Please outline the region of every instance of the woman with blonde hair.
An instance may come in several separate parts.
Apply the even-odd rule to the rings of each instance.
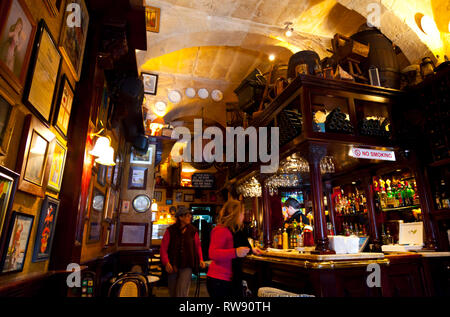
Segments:
[[[238,233],[243,228],[244,210],[240,201],[234,200],[228,200],[220,211],[217,221],[217,226],[212,230],[209,251],[209,256],[212,261],[209,267],[207,275],[207,289],[210,297],[220,298],[233,296],[233,282],[232,284],[233,276],[232,263],[233,259],[245,257],[249,253],[250,249],[249,245],[235,247],[234,239],[234,235]],[[256,254],[261,251],[253,250]]]

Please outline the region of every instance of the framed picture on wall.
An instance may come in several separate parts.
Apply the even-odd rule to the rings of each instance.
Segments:
[[[18,189],[36,196],[44,197],[45,190],[47,186],[52,158],[52,150],[54,149],[55,135],[48,129],[36,118],[31,115],[26,115],[24,123],[23,131],[16,164],[16,171],[20,173],[19,185]]]
[[[4,230],[9,222],[10,213],[12,209],[15,193],[16,192],[20,175],[0,165],[0,237],[6,233],[6,230]],[[0,246],[0,260],[1,262],[3,252],[1,243]],[[1,238],[0,241],[4,241]]]
[[[183,200],[183,193],[181,192],[176,192],[175,197],[176,195],[175,200],[177,202],[182,202]]]
[[[131,151],[130,158],[130,164],[131,164],[152,165],[154,161],[155,151],[155,145],[153,145],[155,144],[149,145],[147,153],[144,155],[142,155],[138,153],[134,150]]]
[[[14,105],[14,101],[5,93],[0,90],[0,155],[5,155],[8,153],[9,145],[11,140],[13,128],[14,128],[16,117],[16,108]]]
[[[173,204],[173,200],[169,199],[166,200],[166,205],[172,205]]]
[[[130,207],[130,203],[132,203],[128,200],[122,200],[121,205],[121,213],[129,213]]]
[[[114,171],[114,166],[107,166],[106,169],[106,181],[108,184],[112,184],[113,173]]]
[[[153,197],[154,200],[155,198],[156,202],[161,202],[162,200],[162,192],[160,191],[155,191]]]
[[[108,247],[109,246],[114,245],[116,241],[116,235],[117,231],[116,229],[117,225],[116,222],[113,222],[113,224],[112,222],[108,231],[107,242]]]
[[[11,85],[20,94],[25,84],[29,63],[37,28],[37,25],[33,17],[28,9],[24,0],[3,0],[0,5],[0,73]]]
[[[49,177],[47,187],[56,192],[60,192],[63,175],[65,164],[66,158],[67,148],[56,139],[55,138],[55,142],[52,158]]]
[[[66,75],[63,75],[60,86],[61,86],[56,104],[55,111],[55,115],[53,120],[53,124],[56,129],[63,137],[67,139],[68,130],[70,118],[74,96],[74,90],[68,80]]]
[[[97,183],[101,185],[101,186],[105,186],[106,185],[106,181],[107,167],[103,165],[99,164],[98,166],[97,179]]]
[[[112,220],[115,209],[116,203],[117,195],[116,191],[110,188],[109,187],[106,200],[107,204],[105,208],[104,207],[105,211],[104,218],[106,220]]]
[[[105,208],[105,192],[98,187],[94,186],[92,195],[92,199],[90,215],[88,226],[87,243],[92,243],[100,241],[101,237],[101,228],[102,218],[103,212]]]
[[[49,125],[51,120],[52,110],[58,76],[62,59],[54,40],[50,33],[45,21],[41,20],[35,42],[33,53],[33,57],[30,64],[28,79],[24,90],[23,101],[33,113],[41,119],[45,124]]]
[[[131,166],[129,172],[128,185],[128,189],[145,189],[147,184],[147,174],[148,168],[145,167]]]
[[[34,219],[34,216],[17,212],[13,212],[6,241],[6,252],[3,253],[1,273],[22,272],[25,261],[28,245]]]
[[[157,93],[158,75],[156,74],[145,73],[141,73],[143,83],[144,87],[144,93],[152,95],[156,95]]]
[[[69,21],[74,23],[63,23],[60,38],[60,50],[64,58],[67,63],[72,74],[76,81],[79,81],[80,77],[84,54],[89,23],[89,14],[84,0],[71,0],[73,7],[68,6],[63,21]],[[80,10],[80,25],[74,25],[78,21],[68,19],[69,15],[74,16],[75,5],[82,10]]]
[[[146,30],[151,32],[158,33],[159,33],[160,21],[160,8],[148,6],[145,7],[146,11]]]
[[[120,225],[119,235],[119,239],[118,246],[146,246],[147,244],[148,227],[148,223],[135,223],[122,222]]]
[[[35,239],[33,255],[32,261],[35,262],[43,261],[47,260],[50,256],[53,240],[58,213],[59,209],[59,201],[51,197],[46,196],[42,204],[40,214],[38,227]]]
[[[194,200],[194,195],[192,194],[184,194],[184,202],[193,202]]]

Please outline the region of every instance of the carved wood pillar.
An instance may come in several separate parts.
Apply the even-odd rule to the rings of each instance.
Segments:
[[[326,154],[326,149],[325,147],[313,144],[309,148],[309,154],[308,158],[310,170],[311,188],[314,219],[314,234],[316,246],[316,252],[322,254],[334,254],[335,252],[329,249],[329,241],[327,236],[326,219],[325,211],[323,207],[323,191],[322,176],[320,166],[320,161]]]
[[[330,183],[329,181],[325,183],[326,192],[327,196],[327,200],[329,216],[333,229],[334,234],[336,235],[338,233],[336,232],[335,215],[334,202],[332,198],[332,193],[333,195],[331,181]]]
[[[380,241],[379,231],[376,218],[376,209],[374,199],[374,193],[372,179],[371,175],[365,175],[362,179],[364,189],[367,202],[367,208],[369,223],[369,233],[373,246],[373,251],[381,251],[382,242]]]

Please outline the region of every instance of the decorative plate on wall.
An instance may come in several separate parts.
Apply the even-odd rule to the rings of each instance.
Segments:
[[[175,104],[179,103],[181,101],[182,97],[180,92],[176,90],[172,90],[168,93],[168,97],[169,101],[170,101]]]
[[[209,94],[208,90],[204,88],[201,88],[200,90],[199,88],[198,95],[201,99],[205,99],[208,98]]]
[[[143,213],[149,210],[151,206],[151,199],[146,195],[139,195],[135,197],[132,203],[133,207],[137,212],[142,213]]]
[[[219,90],[216,89],[212,91],[211,96],[214,101],[218,102],[222,100],[223,98],[223,93]]]
[[[189,89],[188,87],[185,91],[186,96],[190,98],[194,98],[196,94],[196,92],[194,88],[189,87]]]

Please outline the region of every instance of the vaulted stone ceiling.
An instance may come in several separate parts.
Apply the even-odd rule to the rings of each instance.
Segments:
[[[159,74],[158,95],[146,97],[146,106],[151,114],[155,103],[161,100],[168,104],[166,122],[200,115],[225,125],[225,103],[238,101],[233,91],[246,76],[256,67],[265,73],[270,65],[268,59],[269,54],[276,54],[276,62],[286,64],[292,54],[301,50],[315,50],[321,58],[331,55],[327,50],[331,48],[331,38],[337,33],[349,36],[355,33],[371,13],[367,6],[372,3],[377,3],[381,9],[381,31],[402,49],[408,59],[412,62],[417,62],[422,57],[445,53],[450,42],[448,35],[448,22],[450,15],[450,4],[448,0],[426,0],[420,1],[398,0],[206,0],[146,0],[146,5],[161,8],[160,33],[147,32],[147,51],[137,51],[137,60],[140,71]],[[446,30],[441,31],[439,39],[431,39],[416,26],[415,16],[418,11],[431,17],[440,15],[436,22]],[[210,92],[214,89],[220,89],[224,94],[224,99],[220,102],[215,102],[210,99],[187,98],[184,93],[186,87],[205,88]],[[169,102],[167,95],[170,90],[178,90],[182,95],[182,101],[175,105]],[[284,34],[284,22],[293,22],[294,35],[288,38]]]

